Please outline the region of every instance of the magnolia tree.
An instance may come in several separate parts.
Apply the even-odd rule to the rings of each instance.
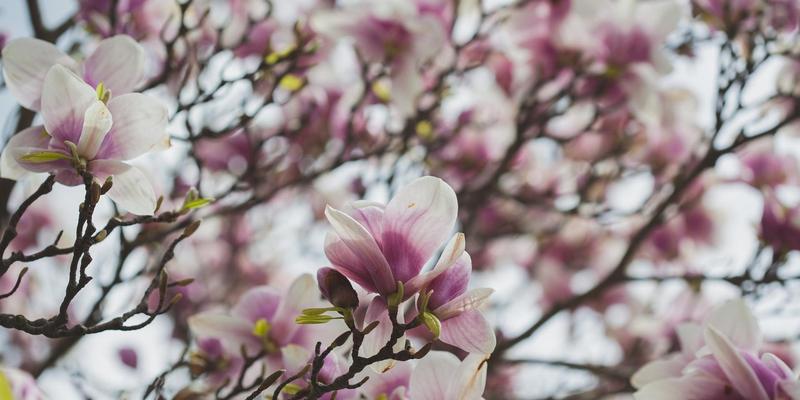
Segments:
[[[800,181],[796,161],[800,123],[800,1],[792,0],[351,0],[80,0],[57,13],[35,0],[24,2],[0,39],[5,142],[0,159],[0,400],[85,398],[462,400],[469,399],[800,399],[794,347],[800,337],[800,266]]]

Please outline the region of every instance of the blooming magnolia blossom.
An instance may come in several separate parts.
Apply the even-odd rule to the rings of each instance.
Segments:
[[[148,178],[141,170],[124,162],[163,145],[166,138],[167,111],[165,106],[148,96],[136,92],[108,98],[101,86],[97,92],[65,66],[58,64],[49,69],[45,77],[42,91],[41,110],[44,126],[39,125],[28,128],[15,135],[4,149],[0,163],[0,174],[6,178],[17,179],[23,176],[25,171],[54,173],[58,181],[66,185],[78,185],[83,181],[77,172],[78,167],[83,168],[101,182],[112,176],[113,186],[108,193],[109,197],[122,207],[135,214],[153,214],[156,203],[156,196]]]
[[[459,234],[452,236],[434,270],[420,275],[423,267],[450,235],[454,226],[458,207],[456,196],[452,188],[440,179],[432,177],[419,178],[400,189],[386,206],[369,202],[354,202],[352,216],[329,206],[324,212],[334,231],[326,237],[325,253],[335,269],[368,291],[387,297],[398,291],[398,281],[404,285],[404,298],[409,298],[456,261],[464,251],[463,235]]]
[[[796,375],[782,360],[770,353],[758,354],[762,344],[762,336],[756,320],[743,300],[735,299],[727,302],[712,312],[702,327],[696,324],[689,323],[678,326],[678,334],[681,345],[681,352],[647,364],[634,374],[631,380],[633,386],[639,389],[634,395],[635,399],[648,400],[674,399],[678,398],[692,400],[743,399],[754,400],[800,400],[800,387]]]

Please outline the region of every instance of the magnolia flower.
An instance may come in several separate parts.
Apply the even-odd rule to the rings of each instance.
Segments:
[[[398,281],[404,285],[404,299],[411,297],[461,256],[464,250],[463,234],[454,235],[446,247],[434,270],[424,274],[419,274],[423,267],[450,234],[455,223],[458,206],[456,196],[452,188],[440,179],[428,176],[417,179],[399,190],[386,206],[369,202],[354,202],[352,216],[328,206],[325,214],[333,229],[326,239],[325,253],[335,269],[369,292],[388,297],[398,290]]]
[[[142,47],[129,36],[119,35],[101,41],[95,50],[84,62],[80,63],[64,53],[51,43],[33,38],[21,38],[11,41],[2,51],[3,67],[3,76],[10,92],[21,105],[32,110],[39,111],[42,107],[41,101],[45,79],[52,66],[61,65],[81,76],[85,82],[95,88],[102,83],[103,87],[115,96],[132,92],[141,82],[145,75],[145,53]]]
[[[63,65],[57,64],[51,68],[45,77],[42,90],[41,113],[44,124],[31,127],[18,133],[9,141],[0,158],[0,176],[13,179],[21,178],[25,171],[54,173],[58,181],[67,185],[79,185],[82,181],[76,167],[84,168],[101,183],[108,177],[113,177],[113,186],[107,195],[122,207],[135,214],[153,214],[156,203],[156,196],[148,179],[142,171],[124,162],[163,145],[168,138],[166,134],[167,114],[166,107],[150,97],[137,93],[126,94],[109,99],[101,84],[96,91]]]
[[[471,354],[461,361],[451,353],[435,351],[430,353],[420,360],[411,375],[409,387],[409,398],[416,400],[474,400],[481,399],[486,381],[487,362],[488,356],[481,354]]]
[[[303,326],[295,323],[295,317],[301,313],[303,309],[319,305],[320,296],[313,278],[309,274],[304,274],[295,280],[284,295],[270,287],[264,286],[253,288],[244,293],[229,313],[210,311],[191,316],[188,322],[193,335],[201,340],[212,338],[220,340],[222,345],[237,354],[242,344],[252,351],[266,350],[269,354],[279,352],[282,348],[291,344],[303,343]]]
[[[486,288],[467,290],[471,271],[471,260],[468,254],[464,251],[457,261],[429,283],[422,291],[420,313],[431,312],[440,322],[439,340],[471,353],[489,354],[493,351],[496,344],[496,339],[492,328],[477,308],[486,301],[494,290]]]
[[[679,325],[678,332],[682,352],[645,364],[631,379],[633,386],[639,389],[634,395],[635,399],[659,400],[663,399],[712,400],[720,399],[775,400],[800,399],[800,392],[796,376],[786,364],[774,355],[766,353],[759,358],[759,349],[762,345],[761,333],[756,320],[742,299],[736,299],[727,302],[712,312],[703,327],[693,324]]]
[[[409,115],[414,111],[416,97],[423,90],[423,81],[418,67],[436,56],[445,40],[446,35],[438,18],[409,2],[393,0],[381,2],[367,1],[360,2],[350,10],[320,12],[312,16],[311,23],[312,29],[322,35],[333,39],[348,38],[353,40],[360,55],[368,62],[384,62],[390,67],[391,93],[391,101],[403,115]]]

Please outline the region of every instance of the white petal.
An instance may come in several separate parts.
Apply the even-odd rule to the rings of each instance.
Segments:
[[[108,107],[114,117],[114,123],[98,153],[99,158],[127,160],[131,159],[161,147],[169,139],[166,130],[168,119],[166,106],[156,99],[139,93],[132,93],[113,97],[108,103]]]
[[[451,353],[438,351],[433,351],[420,360],[411,375],[409,394],[409,398],[417,400],[452,400],[447,397],[448,385],[456,376],[460,363],[459,359]]]
[[[83,157],[89,160],[94,159],[105,137],[112,125],[112,117],[110,112],[106,106],[102,101],[97,100],[87,109],[84,118],[83,128],[77,145],[79,154]]]
[[[129,212],[138,215],[151,215],[154,213],[156,204],[156,195],[150,182],[144,173],[139,169],[123,162],[112,160],[95,160],[90,162],[89,168],[95,177],[102,181],[108,176],[112,176],[113,184],[107,195],[118,205]]]
[[[457,400],[480,400],[485,388],[489,354],[469,354],[460,364],[457,374],[450,384],[448,391],[448,399]]]
[[[307,365],[312,356],[312,354],[310,350],[298,345],[290,344],[281,348],[281,352],[283,365],[286,371],[286,375],[289,376],[294,375]]]
[[[40,101],[45,78],[50,68],[56,64],[62,64],[73,70],[77,68],[77,63],[71,58],[62,52],[52,44],[35,38],[19,38],[8,43],[2,50],[4,80],[10,92],[22,106],[32,110],[40,110]]]
[[[316,306],[321,296],[314,279],[310,274],[303,274],[294,280],[275,313],[274,320],[268,321],[273,325],[271,335],[279,340],[285,339],[289,340],[299,327],[295,322],[295,318],[301,313],[303,309]]]
[[[713,327],[729,340],[738,348],[749,351],[754,352],[758,350],[762,341],[762,336],[756,319],[743,299],[737,298],[726,302],[711,312],[706,324]]]
[[[679,378],[683,369],[687,364],[687,359],[680,354],[675,354],[663,359],[655,360],[648,363],[635,372],[631,378],[631,383],[634,388],[642,388],[646,385],[656,381],[671,378]]]
[[[439,259],[433,269],[429,272],[424,273],[413,278],[406,283],[406,290],[411,294],[415,293],[455,264],[465,251],[465,237],[463,233],[457,232],[450,240],[442,252]]]
[[[83,128],[83,121],[85,112],[96,100],[96,92],[71,71],[61,65],[55,65],[48,71],[44,83],[41,105],[44,124],[49,134],[61,142],[68,141],[77,144],[79,140],[79,136]]]
[[[112,96],[118,96],[132,91],[144,79],[146,57],[144,49],[129,36],[119,35],[101,41],[96,50],[84,61],[84,79],[95,88],[101,81],[111,92]]]

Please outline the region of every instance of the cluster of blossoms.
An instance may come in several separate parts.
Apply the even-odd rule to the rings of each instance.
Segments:
[[[795,301],[800,228],[796,140],[800,121],[800,0],[294,0],[81,0],[62,25],[46,28],[36,0],[29,0],[33,39],[0,33],[4,90],[19,103],[0,162],[0,183],[0,399],[39,399],[67,385],[86,397],[335,399],[440,400],[533,398],[742,399],[798,399],[795,324],[764,327],[766,342],[746,305]],[[79,360],[85,348],[131,373],[131,381],[91,384],[109,363]],[[153,329],[103,342],[94,333],[138,330],[153,323]],[[730,289],[741,297],[715,307],[719,292]],[[794,321],[790,305],[774,317]]]

